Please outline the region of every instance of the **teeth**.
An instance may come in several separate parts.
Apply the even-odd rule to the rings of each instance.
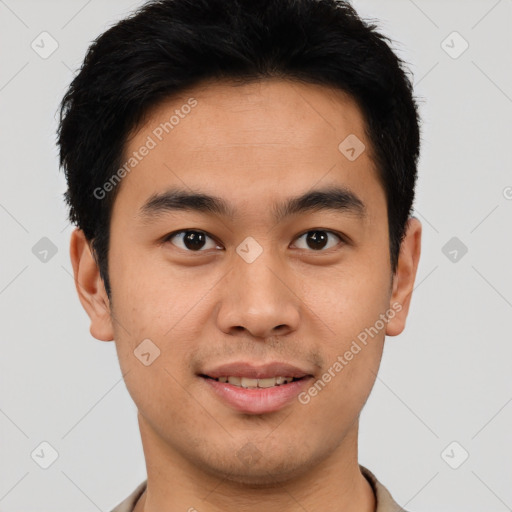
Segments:
[[[277,378],[266,378],[264,379],[258,379],[257,382],[257,386],[261,388],[266,388],[273,387],[277,382]]]
[[[233,385],[245,388],[267,388],[288,383],[293,381],[293,377],[284,377],[280,376],[271,378],[257,379],[241,377],[227,376],[229,377],[219,377],[217,380],[220,382],[226,383],[228,382]]]
[[[254,388],[258,387],[258,383],[259,381],[258,379],[248,378],[243,378],[243,377],[240,379],[236,379],[240,381],[240,383],[241,387],[248,388]],[[229,377],[227,381],[231,383],[231,377]]]

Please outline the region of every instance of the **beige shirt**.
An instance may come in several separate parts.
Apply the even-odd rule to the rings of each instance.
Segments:
[[[376,506],[375,512],[407,512],[395,502],[389,492],[368,469],[360,465],[361,472],[369,482],[375,494]],[[123,501],[110,512],[133,512],[136,503],[146,489],[147,480],[145,480]]]

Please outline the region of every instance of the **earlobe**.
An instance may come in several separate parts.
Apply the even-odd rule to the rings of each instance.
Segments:
[[[95,338],[102,341],[110,341],[114,339],[113,334],[113,329],[110,311],[110,303],[95,259],[91,251],[90,245],[81,229],[76,228],[72,233],[70,243],[70,256],[74,274],[75,286],[81,303],[91,321],[90,330],[91,335]]]
[[[420,222],[415,216],[408,219],[406,229],[406,233],[401,245],[397,268],[393,280],[393,285],[389,308],[393,308],[396,312],[395,316],[389,320],[386,329],[386,335],[391,336],[395,336],[401,333],[404,329],[412,295],[418,265],[421,251],[421,237],[422,227]],[[398,303],[401,307],[397,307]]]

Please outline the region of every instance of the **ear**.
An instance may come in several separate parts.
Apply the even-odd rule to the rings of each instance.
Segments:
[[[405,327],[406,320],[408,313],[421,251],[421,238],[422,226],[420,222],[417,218],[412,217],[408,219],[406,227],[406,233],[400,248],[399,258],[396,271],[393,278],[392,294],[390,300],[390,310],[395,303],[393,310],[397,312],[394,317],[389,319],[386,329],[386,335],[391,336],[399,335]],[[401,305],[401,310],[396,306],[397,304]]]
[[[95,338],[102,341],[109,341],[113,340],[113,329],[110,311],[110,303],[95,259],[91,251],[90,245],[82,230],[76,229],[72,232],[70,244],[70,254],[74,275],[75,286],[81,303],[91,321],[90,330],[91,335]]]

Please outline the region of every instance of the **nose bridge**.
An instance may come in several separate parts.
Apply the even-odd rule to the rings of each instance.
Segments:
[[[262,337],[285,333],[296,328],[299,320],[298,299],[290,289],[286,277],[286,270],[282,261],[272,250],[269,244],[257,247],[254,240],[249,240],[240,244],[234,257],[225,293],[223,297],[218,319],[220,328],[226,332],[243,329],[249,331],[253,336]]]
[[[281,267],[278,263],[278,258],[271,255],[270,250],[266,250],[254,261],[250,263],[243,261],[237,261],[235,274],[240,286],[242,293],[242,299],[245,297],[247,304],[262,309],[266,304],[270,310],[278,301],[281,295],[283,295],[283,284],[277,277],[280,273]]]

